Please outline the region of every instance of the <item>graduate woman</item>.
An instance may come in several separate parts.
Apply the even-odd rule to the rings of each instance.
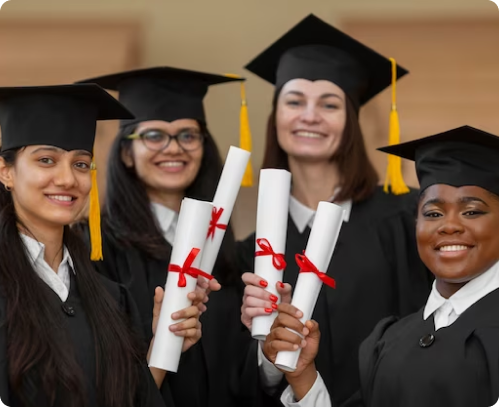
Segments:
[[[344,207],[345,217],[329,270],[337,283],[336,291],[326,287],[320,294],[314,316],[323,329],[317,367],[336,403],[344,403],[358,386],[357,353],[359,345],[369,334],[379,320],[388,315],[405,315],[414,312],[424,304],[431,287],[431,277],[418,257],[415,240],[416,193],[407,189],[395,172],[397,167],[389,168],[392,184],[392,193],[386,193],[378,184],[378,177],[366,154],[358,117],[361,107],[391,84],[392,65],[389,60],[311,14],[247,65],[247,69],[275,85],[276,89],[268,125],[263,168],[286,168],[293,174],[286,246],[286,267],[282,281],[295,285],[299,270],[293,258],[305,249],[318,201],[332,201]],[[275,311],[277,298],[264,289],[268,283],[252,273],[244,273],[243,280],[247,284],[241,320],[250,328],[252,318]],[[262,384],[270,394],[276,393],[283,375],[259,354]],[[251,270],[254,256],[254,235],[247,239],[247,250],[242,252],[244,270]],[[278,287],[288,302],[290,287],[284,288]],[[397,67],[398,78],[408,72]]]
[[[164,404],[146,363],[146,354],[131,327],[134,305],[123,288],[97,274],[91,264],[85,244],[69,228],[83,208],[91,190],[92,155],[96,120],[134,117],[101,88],[95,85],[64,85],[44,87],[0,88],[0,123],[2,131],[2,145],[0,155],[0,373],[0,398],[7,406],[98,406],[105,407],[160,406]],[[164,375],[154,376],[160,384]]]
[[[146,337],[151,338],[152,296],[157,286],[164,286],[182,198],[186,197],[212,201],[222,169],[222,162],[214,140],[207,127],[203,101],[210,85],[235,81],[228,77],[166,67],[158,67],[114,74],[86,80],[119,92],[119,100],[135,115],[136,119],[123,121],[109,156],[106,201],[103,218],[103,260],[95,263],[99,272],[128,287],[139,307]],[[246,352],[239,347],[249,342],[249,335],[239,321],[243,290],[239,272],[232,259],[234,252],[234,238],[229,226],[213,274],[223,287],[220,292],[211,293],[209,307],[202,315],[203,337],[199,344],[183,354],[177,374],[168,374],[168,380],[177,407],[215,407],[241,405],[235,395],[239,376],[237,359]],[[220,288],[217,282],[212,288]]]
[[[415,161],[417,174],[421,187],[418,209],[417,228],[417,244],[421,258],[435,276],[433,287],[425,306],[416,313],[401,319],[389,317],[381,321],[359,350],[361,390],[353,394],[350,404],[336,404],[334,394],[326,388],[314,365],[320,336],[318,322],[306,321],[306,328],[296,318],[298,310],[288,304],[283,304],[272,330],[265,343],[265,354],[273,361],[277,351],[304,345],[297,370],[287,376],[290,385],[281,397],[285,406],[355,406],[378,407],[393,406],[416,407],[422,406],[485,407],[496,405],[499,395],[499,267],[499,181],[497,169],[499,158],[499,137],[465,126],[441,134],[381,149],[386,152]],[[306,336],[305,341],[290,332],[286,328],[303,331]]]

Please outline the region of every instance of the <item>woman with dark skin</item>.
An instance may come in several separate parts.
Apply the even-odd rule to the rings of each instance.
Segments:
[[[158,370],[149,371],[146,364],[146,349],[136,337],[137,314],[134,303],[126,289],[96,274],[89,259],[85,244],[76,233],[69,228],[83,208],[94,184],[91,175],[93,169],[92,154],[97,120],[134,117],[120,104],[97,85],[63,85],[46,87],[0,88],[0,124],[2,128],[2,146],[0,154],[0,261],[0,395],[2,402],[12,407],[25,406],[100,406],[105,407],[164,406],[156,385],[163,381],[164,373]],[[184,322],[189,328],[198,324],[198,309],[192,306],[195,316]],[[155,313],[159,312],[163,294],[159,292],[155,299]],[[157,323],[157,318],[150,325],[155,332]]]
[[[391,317],[382,320],[362,345],[359,354],[360,390],[353,395],[348,406],[361,406],[374,407],[395,406],[414,407],[419,406],[488,407],[496,404],[499,397],[499,317],[497,313],[499,302],[499,180],[496,169],[499,158],[499,137],[465,126],[440,134],[380,150],[415,161],[422,192],[419,199],[417,225],[417,245],[422,260],[435,276],[433,287],[425,307],[418,312],[402,319]],[[335,405],[316,370],[314,360],[318,352],[320,334],[318,322],[308,320],[304,325],[300,323],[301,312],[287,303],[279,306],[279,315],[265,343],[265,354],[274,362],[277,351],[303,348],[296,371],[285,374],[290,385],[280,400],[287,406],[318,406],[325,407]],[[285,328],[289,328],[305,334],[303,340]]]
[[[150,298],[157,286],[164,286],[178,219],[181,202],[184,197],[212,201],[222,171],[222,162],[215,142],[209,131],[203,105],[203,100],[210,85],[242,80],[217,75],[167,67],[157,67],[113,74],[86,80],[119,92],[119,100],[135,115],[136,119],[123,121],[109,156],[106,201],[103,213],[103,261],[94,263],[98,271],[109,278],[127,286],[138,305],[145,336],[149,341],[152,334],[150,327],[152,303]],[[238,389],[248,385],[247,381],[239,386],[240,373],[238,360],[243,357],[249,336],[240,322],[240,310],[243,291],[240,275],[234,260],[234,237],[229,224],[213,272],[214,279],[209,284],[211,292],[209,307],[201,304],[203,331],[202,340],[182,355],[177,373],[168,375],[168,382],[177,407],[218,407],[238,405],[251,399],[241,396]],[[208,283],[201,277],[200,285],[207,287]]]
[[[292,181],[285,255],[287,266],[283,273],[284,286],[276,285],[284,303],[290,301],[291,286],[297,282],[299,270],[294,257],[305,249],[319,201],[333,201],[344,208],[345,217],[328,272],[337,281],[337,289],[323,288],[314,315],[323,328],[322,342],[317,360],[319,371],[337,404],[344,403],[359,385],[356,367],[358,347],[380,319],[393,314],[404,316],[416,311],[423,305],[431,286],[431,277],[420,260],[416,250],[415,235],[416,191],[405,190],[385,191],[378,184],[378,177],[367,155],[359,122],[359,116],[362,106],[390,85],[392,64],[388,59],[312,15],[306,18],[253,60],[246,68],[276,85],[272,111],[269,118],[264,168],[284,168],[292,173]],[[242,278],[246,285],[242,311],[242,321],[250,329],[254,317],[275,312],[277,297],[265,289],[268,283],[252,273],[245,273]],[[258,353],[262,386],[272,396],[280,397],[282,374],[262,355],[260,348],[251,354],[253,364]],[[241,244],[242,270],[252,270],[254,261],[255,239],[254,234]],[[407,72],[397,67],[398,77]]]

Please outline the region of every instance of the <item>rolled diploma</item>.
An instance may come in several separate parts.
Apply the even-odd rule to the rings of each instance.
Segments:
[[[342,208],[335,204],[327,202],[320,202],[315,217],[312,229],[307,244],[305,254],[320,272],[324,272],[328,269],[336,244],[341,227],[343,222],[344,212]],[[304,313],[300,321],[304,323],[311,318],[323,283],[313,272],[306,272],[304,273],[299,273],[291,304]],[[301,348],[295,351],[282,351],[277,353],[275,364],[280,369],[291,372],[295,370],[297,365],[301,350]]]
[[[224,208],[221,216],[217,223],[227,225],[229,222],[241,184],[247,164],[251,154],[247,151],[233,146],[231,146],[218,184],[214,199],[212,203],[217,210]],[[211,274],[225,234],[225,230],[219,228],[215,228],[214,236],[206,238],[200,269],[207,273]]]
[[[265,169],[260,171],[257,211],[256,239],[263,238],[267,239],[272,247],[274,252],[284,254],[286,244],[291,176],[289,171],[276,169]],[[276,289],[277,282],[283,280],[284,270],[278,270],[274,267],[271,255],[255,257],[254,269],[256,274],[268,282],[267,290],[278,297],[278,304],[280,301],[280,296]],[[254,317],[252,323],[252,337],[259,340],[265,340],[266,336],[270,333],[270,329],[277,314],[273,312],[272,314]],[[262,250],[255,241],[256,252]]]
[[[171,319],[171,315],[176,312],[188,307],[193,303],[186,296],[195,290],[198,280],[189,275],[185,275],[186,281],[186,287],[178,287],[179,272],[168,272],[164,296],[152,351],[150,357],[149,366],[172,372],[177,372],[179,361],[181,354],[184,338],[175,335],[168,329],[171,325],[183,321]],[[201,250],[192,264],[193,268],[198,268],[200,263],[212,210],[212,203],[188,198],[184,198],[181,205],[176,233],[170,263],[176,265],[183,266],[186,259],[193,248],[197,248]]]

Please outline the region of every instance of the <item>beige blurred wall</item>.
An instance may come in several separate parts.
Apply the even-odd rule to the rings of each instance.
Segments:
[[[212,72],[247,74],[242,68],[250,59],[308,13],[312,12],[329,22],[339,24],[346,19],[367,18],[399,18],[488,17],[499,14],[497,6],[489,0],[340,0],[251,0],[246,2],[223,0],[9,0],[0,10],[0,24],[7,19],[31,18],[110,19],[139,21],[143,29],[142,66],[163,64]],[[206,98],[206,104],[209,126],[217,141],[224,157],[230,145],[238,142],[239,88],[236,84],[214,87]],[[264,146],[263,139],[266,117],[269,111],[272,87],[248,73],[247,90],[253,136],[254,150],[252,161],[256,168],[260,165]],[[254,212],[238,210],[233,218],[235,223],[253,224]],[[245,208],[254,207],[255,191],[246,190],[241,193],[238,206],[243,202]],[[246,226],[237,230],[240,236],[246,234],[252,226]]]

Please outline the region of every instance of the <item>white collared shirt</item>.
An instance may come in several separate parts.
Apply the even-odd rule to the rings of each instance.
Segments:
[[[178,220],[178,213],[163,205],[151,201],[151,208],[155,217],[157,221],[163,236],[168,243],[173,246],[174,242],[175,236]]]
[[[434,313],[435,331],[447,327],[453,323],[469,308],[481,299],[493,291],[499,288],[499,261],[486,272],[470,281],[448,299],[441,296],[436,287],[436,281],[434,281],[431,292],[424,310],[423,317],[425,321]]]
[[[295,225],[300,233],[304,233],[303,232],[308,225],[312,229],[314,219],[315,217],[316,211],[308,207],[300,202],[294,197],[290,195],[289,208],[289,213]],[[348,200],[337,204],[343,208],[344,212],[344,221],[349,222],[352,206],[352,200]],[[328,201],[333,203],[334,196]]]
[[[69,296],[70,282],[70,270],[75,271],[72,259],[66,246],[63,247],[63,258],[56,273],[44,259],[45,245],[30,237],[21,233],[20,235],[25,247],[29,259],[34,270],[41,279],[60,297],[61,301],[65,302]]]

